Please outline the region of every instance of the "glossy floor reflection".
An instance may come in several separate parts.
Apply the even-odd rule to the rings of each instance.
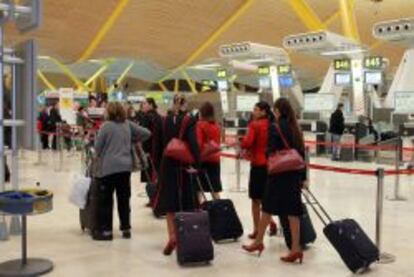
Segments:
[[[176,264],[175,255],[168,257],[162,256],[161,252],[166,240],[164,220],[155,220],[148,209],[144,208],[147,199],[136,196],[144,191],[144,187],[138,182],[138,176],[134,176],[132,206],[133,236],[131,240],[120,239],[120,233],[115,230],[115,239],[111,242],[95,242],[81,232],[79,225],[78,210],[67,201],[73,175],[80,171],[80,155],[64,156],[63,170],[58,172],[58,155],[48,152],[43,156],[44,164],[35,166],[36,154],[27,152],[21,161],[20,182],[22,187],[32,186],[39,181],[42,187],[54,190],[54,209],[52,213],[29,218],[29,256],[51,258],[55,264],[55,269],[49,276],[149,276],[157,274],[159,276],[249,276],[330,276],[352,276],[322,233],[322,226],[316,216],[311,212],[314,224],[318,232],[318,239],[305,254],[304,264],[300,266],[289,265],[279,262],[279,257],[287,252],[282,237],[266,238],[266,249],[261,258],[244,253],[240,247],[242,242],[249,241],[244,237],[237,243],[215,245],[215,260],[210,266],[181,268]],[[373,239],[375,234],[376,181],[375,177],[343,174],[312,170],[311,175],[311,188],[335,219],[350,217],[356,219]],[[374,265],[367,276],[413,276],[412,263],[414,256],[414,243],[412,237],[414,233],[414,224],[412,220],[414,209],[414,176],[401,177],[402,190],[401,194],[409,199],[405,202],[393,202],[386,200],[384,206],[383,250],[396,255],[397,262],[387,265]],[[222,176],[225,189],[225,196],[233,199],[244,224],[246,234],[251,231],[250,204],[246,192],[240,193],[229,192],[236,184],[234,160],[224,159]],[[0,262],[20,256],[20,237],[11,237],[10,241],[0,242]],[[354,162],[355,163],[336,163],[336,165],[354,168],[369,168],[376,169],[379,165]],[[386,196],[392,196],[394,185],[394,177],[387,177],[385,185]],[[248,165],[243,162],[241,184],[243,189],[247,187]],[[327,158],[313,158],[312,162],[322,164],[332,164]],[[114,227],[118,225],[115,217]]]

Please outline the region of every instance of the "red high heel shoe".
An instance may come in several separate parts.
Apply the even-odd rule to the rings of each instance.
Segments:
[[[269,228],[269,236],[276,236],[278,231],[278,228],[275,222],[271,222]]]
[[[250,253],[258,252],[258,257],[260,257],[262,252],[263,252],[265,248],[263,243],[256,244],[254,243],[250,245],[242,245],[242,248],[246,251]]]
[[[174,250],[175,250],[176,246],[176,241],[172,240],[170,240],[165,247],[163,251],[163,253],[166,257],[167,256],[171,255]]]
[[[280,257],[281,261],[288,263],[295,263],[298,259],[299,261],[299,263],[302,264],[303,258],[303,252],[295,252],[297,253],[292,253],[285,257]]]
[[[247,236],[249,237],[247,238],[254,240],[255,240],[258,234],[258,233],[259,232],[255,231]]]

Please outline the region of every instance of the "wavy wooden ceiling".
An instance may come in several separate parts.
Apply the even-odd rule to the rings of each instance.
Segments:
[[[149,60],[165,68],[171,69],[181,64],[196,49],[231,15],[243,4],[244,0],[130,0],[127,7],[98,47],[91,58],[117,57]],[[40,46],[40,54],[53,56],[67,63],[77,61],[116,6],[119,0],[96,0],[92,1],[78,0],[44,0],[44,21],[40,30],[23,37],[17,35],[13,27],[6,27],[6,41],[11,44],[29,37],[38,39]],[[256,0],[252,7],[225,32],[199,57],[199,61],[216,56],[219,44],[246,40],[280,46],[284,35],[308,31],[290,7],[287,0]],[[375,41],[371,33],[372,24],[379,21],[414,16],[414,0],[385,0],[377,5],[369,0],[355,0],[355,10],[360,34],[363,44],[372,45]],[[295,66],[305,72],[307,77],[320,79],[327,66],[326,61],[316,58],[296,54],[292,54],[292,60]],[[337,0],[306,0],[323,22],[339,9]],[[379,45],[375,52],[390,58],[393,66],[397,65],[404,49],[385,43]],[[341,33],[342,28],[339,17],[329,26],[329,30]]]

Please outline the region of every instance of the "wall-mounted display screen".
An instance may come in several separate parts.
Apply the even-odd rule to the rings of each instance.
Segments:
[[[285,88],[289,88],[293,86],[294,82],[293,77],[291,75],[287,75],[285,76],[280,76],[279,79],[279,83],[280,87]]]
[[[258,70],[258,74],[261,75],[269,75],[270,73],[270,68],[267,66],[259,66]]]
[[[382,69],[383,65],[383,57],[379,56],[373,56],[371,57],[365,57],[363,62],[364,68],[369,69]]]
[[[285,65],[279,65],[277,68],[279,76],[280,75],[286,75],[291,73],[291,65],[287,64]]]
[[[326,93],[316,93],[314,94],[305,94],[304,97],[304,110],[310,112],[332,111],[335,109],[336,102],[335,101],[335,95]]]
[[[255,104],[259,102],[259,95],[255,94],[250,94],[252,95],[238,95],[237,98],[237,111],[242,112],[249,112],[253,110]]]
[[[351,69],[351,60],[349,59],[338,59],[334,60],[334,69],[338,71],[350,71]]]
[[[352,80],[351,75],[350,73],[335,73],[335,85],[342,86],[344,86],[351,85]]]
[[[217,78],[227,78],[227,73],[226,69],[219,69],[217,72]]]
[[[227,80],[218,80],[217,82],[218,90],[221,91],[225,91],[229,90],[229,84]]]
[[[413,113],[414,101],[414,91],[408,91],[404,92],[396,92],[395,95],[395,112],[398,113]]]
[[[271,79],[268,77],[262,77],[260,78],[259,79],[259,87],[262,88],[271,88]]]
[[[365,72],[364,77],[365,84],[374,85],[379,85],[383,83],[383,75],[382,71],[367,71],[369,72]]]

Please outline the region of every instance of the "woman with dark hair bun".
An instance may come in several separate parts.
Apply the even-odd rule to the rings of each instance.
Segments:
[[[267,159],[266,155],[268,140],[268,134],[269,126],[273,120],[273,115],[270,107],[267,102],[262,101],[255,104],[252,116],[253,120],[249,124],[247,133],[241,143],[241,148],[249,153],[251,164],[249,183],[249,197],[252,202],[252,213],[254,229],[252,233],[248,236],[251,240],[257,237],[259,222],[260,222],[262,201],[267,181]],[[270,235],[273,236],[277,233],[277,225],[272,221],[270,227]]]
[[[196,127],[197,139],[200,150],[201,152],[209,141],[213,141],[218,145],[220,145],[221,134],[221,130],[219,125],[215,119],[215,110],[213,105],[209,102],[205,102],[201,107],[199,111],[199,115],[200,117]],[[208,157],[202,162],[201,166],[201,170],[204,171],[209,178],[209,180],[206,180],[207,177],[203,174],[201,175],[203,190],[206,192],[211,192],[215,199],[219,199],[220,197],[219,193],[222,191],[221,174],[220,157],[220,153],[214,153]],[[210,181],[212,189],[208,183]]]
[[[271,216],[276,215],[288,218],[290,230],[292,237],[292,243],[291,252],[287,256],[280,258],[284,262],[293,263],[297,261],[302,262],[303,254],[300,244],[300,217],[303,213],[303,208],[301,198],[301,189],[303,184],[306,180],[306,170],[291,171],[269,176],[263,199],[262,211],[262,215],[256,239],[251,245],[244,245],[243,248],[249,252],[254,252],[258,251],[259,255],[264,249],[263,241],[265,230],[271,221]],[[290,147],[296,149],[304,158],[304,153],[305,149],[303,135],[298,124],[295,113],[288,100],[284,98],[279,98],[274,105],[275,124],[271,125],[269,130],[268,151],[268,155],[277,151],[285,149],[284,138]]]
[[[188,165],[185,165],[180,162],[163,155],[161,163],[159,179],[159,185],[157,195],[154,201],[154,209],[160,214],[166,214],[166,218],[168,234],[168,242],[163,251],[163,255],[171,255],[176,248],[177,240],[175,224],[175,213],[182,211],[191,211],[199,206],[197,198],[197,191],[195,186],[192,182],[190,174],[188,171]],[[183,131],[182,138],[189,146],[195,161],[195,166],[198,166],[200,153],[197,141],[195,128],[196,124],[195,120],[186,113],[186,101],[183,95],[176,95],[173,100],[173,106],[169,113],[164,120],[163,127],[163,145],[162,149],[164,149],[172,139],[178,137],[182,128]]]
[[[148,182],[155,182],[159,174],[163,148],[162,141],[162,133],[163,121],[161,116],[157,110],[157,104],[153,98],[146,98],[142,104],[142,108],[143,116],[141,121],[141,125],[151,131],[152,135],[150,139],[143,143],[143,150],[148,154],[151,161],[149,164],[149,176],[152,180],[148,180],[147,174],[141,173],[141,182],[147,183]],[[146,206],[151,207],[152,203],[150,202]]]

